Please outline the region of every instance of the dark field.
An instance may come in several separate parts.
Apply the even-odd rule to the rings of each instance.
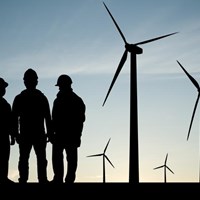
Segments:
[[[124,183],[85,183],[63,184],[58,185],[50,184],[29,183],[22,185],[24,184],[15,183],[10,185],[0,185],[1,189],[0,193],[4,199],[22,198],[23,197],[27,199],[41,199],[41,197],[46,197],[42,199],[46,199],[78,199],[76,198],[83,199],[95,199],[99,198],[103,199],[107,199],[108,195],[113,198],[134,197],[140,198],[145,197],[152,199],[160,199],[168,197],[172,199],[180,197],[194,197],[198,199],[200,198],[200,183],[140,183],[136,184]]]

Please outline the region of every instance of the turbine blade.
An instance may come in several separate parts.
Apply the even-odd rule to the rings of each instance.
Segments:
[[[194,110],[193,111],[191,120],[188,133],[187,139],[188,141],[189,137],[192,125],[194,117],[198,103],[200,97],[200,93],[199,92],[195,103]]]
[[[162,39],[162,38],[170,36],[179,32],[175,32],[170,34],[169,34],[158,37],[151,39],[140,42],[133,44],[135,45],[139,45],[151,42],[157,40]]]
[[[183,70],[191,81],[197,89],[198,91],[200,88],[200,87],[197,81],[190,75],[180,63],[177,59],[177,61],[178,63]]]
[[[166,165],[168,156],[168,152],[166,155],[165,161],[165,165]]]
[[[104,2],[103,3],[104,5],[109,14],[113,21],[119,32],[121,36],[124,41],[125,44],[127,44],[126,40],[123,34],[115,20],[108,8]]]
[[[158,169],[166,166],[164,165],[160,165],[162,166],[155,167],[154,170],[157,169]]]
[[[103,103],[103,107],[105,103],[112,88],[121,70],[127,58],[127,53],[129,52],[125,49],[124,53],[121,59],[115,74],[110,86],[110,87],[107,94],[105,99]]]
[[[105,153],[108,146],[111,139],[111,137],[108,141],[104,150],[104,154]]]
[[[104,154],[96,154],[87,156],[88,157],[93,157],[98,156],[102,156]]]
[[[174,174],[174,173],[167,165],[166,168]]]
[[[111,164],[114,169],[115,167],[114,166],[106,155],[105,156],[105,157],[110,164]]]

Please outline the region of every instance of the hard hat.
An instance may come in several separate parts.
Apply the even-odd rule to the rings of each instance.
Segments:
[[[0,87],[2,87],[6,88],[8,85],[7,81],[6,83],[5,80],[2,78],[0,78]]]
[[[55,86],[60,86],[63,85],[61,86],[67,85],[71,85],[72,84],[72,80],[68,75],[64,74],[63,74],[59,76],[57,80],[57,82]]]
[[[27,80],[37,80],[38,78],[37,74],[33,69],[29,68],[24,74],[24,78],[22,79]]]

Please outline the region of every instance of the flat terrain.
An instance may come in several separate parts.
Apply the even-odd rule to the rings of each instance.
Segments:
[[[114,197],[135,197],[133,196],[142,197],[150,197],[154,199],[161,199],[165,197],[173,197],[174,195],[178,195],[175,197],[193,197],[200,198],[200,183],[140,183],[136,184],[124,183],[84,183],[62,184],[58,185],[52,184],[47,184],[31,183],[23,184],[15,183],[10,185],[0,185],[0,193],[5,200],[8,194],[8,199],[13,198],[29,197],[32,199],[43,197],[49,198],[55,198],[60,199],[61,197],[67,199],[67,197],[73,198],[72,197],[81,199],[85,198],[89,199],[104,198],[108,195]]]

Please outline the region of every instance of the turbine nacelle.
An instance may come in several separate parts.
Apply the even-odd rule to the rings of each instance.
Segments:
[[[127,44],[129,43],[125,44],[125,47],[128,52],[138,54],[142,54],[143,53],[143,49],[133,44]]]

